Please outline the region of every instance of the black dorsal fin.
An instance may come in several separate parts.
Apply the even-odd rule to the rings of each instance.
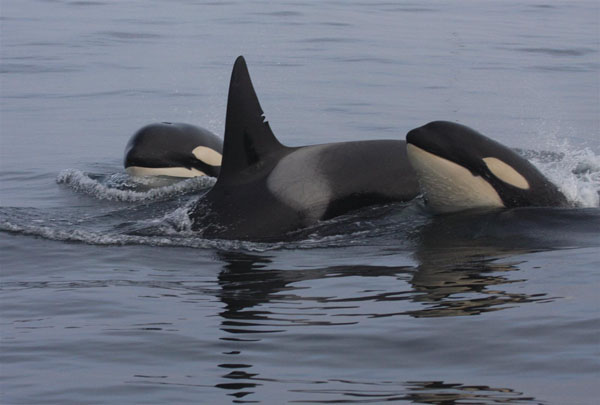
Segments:
[[[283,147],[274,135],[264,117],[263,112],[252,84],[248,70],[243,56],[239,56],[236,60],[232,72],[229,90],[226,116],[222,164],[218,180],[221,184],[231,178],[244,169],[259,162],[266,154]]]

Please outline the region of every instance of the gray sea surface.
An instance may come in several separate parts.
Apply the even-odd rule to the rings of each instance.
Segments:
[[[0,19],[0,404],[372,403],[445,404],[595,404],[600,396],[600,3],[594,0],[442,1],[315,1],[1,0]],[[278,243],[207,240],[192,231],[187,209],[215,182],[211,178],[182,180],[129,178],[122,166],[123,150],[130,136],[144,125],[158,121],[185,122],[205,127],[222,136],[228,84],[233,61],[244,54],[264,112],[280,142],[291,146],[366,139],[403,139],[408,130],[439,119],[461,122],[519,151],[560,187],[575,209],[530,208],[432,217],[420,201],[372,207],[318,224]]]

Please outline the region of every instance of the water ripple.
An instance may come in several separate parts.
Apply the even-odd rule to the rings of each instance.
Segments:
[[[516,50],[520,52],[535,54],[542,54],[554,56],[564,56],[568,57],[573,56],[582,56],[598,52],[597,50],[589,48],[574,48],[570,49],[548,48],[517,48]]]
[[[458,383],[448,383],[441,381],[412,381],[400,384],[390,382],[374,383],[346,380],[329,380],[319,388],[295,389],[291,391],[320,397],[304,400],[291,400],[290,403],[377,403],[393,401],[408,401],[412,403],[431,404],[495,404],[499,403],[506,404],[543,404],[534,397],[525,395],[521,392],[508,388],[499,388],[482,385],[470,385]],[[331,388],[326,387],[333,384]]]

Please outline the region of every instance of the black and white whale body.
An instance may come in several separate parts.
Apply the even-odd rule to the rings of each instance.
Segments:
[[[509,148],[463,125],[444,121],[435,121],[410,131],[406,136],[408,158],[416,172],[427,202],[433,211],[442,213],[481,208],[507,208],[531,206],[568,206],[567,200],[557,187],[542,174],[528,161]]]
[[[406,157],[406,145],[404,141],[392,140],[379,140],[336,143],[299,147],[286,147],[277,140],[265,119],[250,78],[244,58],[239,56],[234,65],[229,89],[221,172],[215,185],[199,202],[191,213],[194,229],[200,231],[204,237],[227,239],[258,240],[281,240],[286,233],[309,226],[320,220],[331,218],[365,206],[389,202],[411,200],[420,192],[416,177]]]
[[[217,177],[220,171],[222,156],[222,142],[220,138],[206,129],[187,124],[163,122],[151,124],[142,128],[131,137],[125,149],[124,165],[128,173],[133,176],[159,176],[190,177],[206,175],[213,177]]]

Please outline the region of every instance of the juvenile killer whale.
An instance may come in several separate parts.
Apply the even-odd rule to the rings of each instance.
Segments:
[[[210,238],[254,240],[280,239],[287,233],[365,206],[390,202],[412,200],[419,192],[418,181],[406,157],[406,142],[398,140],[377,140],[334,143],[297,147],[286,147],[277,140],[265,118],[252,84],[244,58],[239,56],[234,64],[229,89],[221,170],[216,183],[210,191],[201,198],[190,214],[193,221],[193,229]]]
[[[220,171],[222,156],[222,142],[220,138],[206,129],[183,123],[162,122],[148,125],[142,128],[131,137],[125,149],[124,164],[126,171],[133,176],[159,176],[190,177],[206,175],[213,177],[217,177]]]
[[[558,188],[525,159],[509,148],[489,138],[466,126],[446,121],[435,121],[412,130],[406,136],[408,158],[416,172],[427,203],[433,211],[442,213],[481,208],[507,208],[531,206],[561,207],[570,205]]]

